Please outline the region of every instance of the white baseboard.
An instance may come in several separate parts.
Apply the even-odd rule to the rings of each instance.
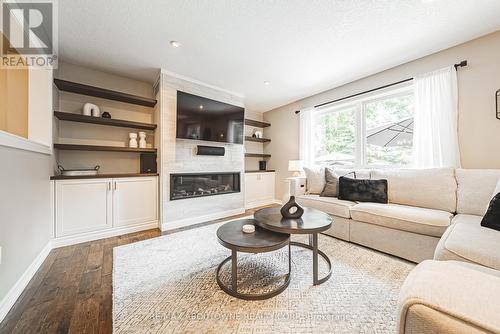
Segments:
[[[256,208],[262,206],[274,204],[282,204],[282,201],[274,199],[272,200],[264,200],[251,202],[246,204],[245,208],[247,209],[251,209]]]
[[[0,301],[0,322],[2,322],[5,317],[13,306],[24,290],[37,271],[46,259],[52,248],[52,241],[50,240],[47,244],[29,266],[14,285],[8,292],[6,296]]]
[[[179,228],[201,223],[209,221],[227,217],[241,214],[245,212],[245,208],[240,208],[238,209],[228,210],[207,215],[190,218],[163,223],[161,225],[161,230],[166,231]]]
[[[76,244],[100,239],[112,237],[125,234],[132,233],[144,230],[158,228],[159,226],[159,221],[150,222],[137,225],[131,226],[118,227],[105,230],[89,232],[80,234],[56,238],[52,240],[52,248],[57,248]]]

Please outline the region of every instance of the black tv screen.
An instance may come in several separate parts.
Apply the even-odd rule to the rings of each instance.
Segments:
[[[244,132],[244,108],[186,93],[179,91],[177,93],[177,138],[242,144]]]

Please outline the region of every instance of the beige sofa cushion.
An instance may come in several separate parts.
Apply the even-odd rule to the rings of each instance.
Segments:
[[[357,203],[349,201],[344,200],[340,200],[335,197],[321,197],[318,195],[303,195],[296,198],[297,202],[301,205],[319,210],[328,213],[328,214],[345,218],[351,218],[350,211],[349,209]]]
[[[457,197],[457,213],[461,214],[478,215],[483,216],[487,209],[495,188],[500,177],[500,170],[474,169],[456,169],[456,176],[458,184]]]
[[[436,168],[432,169],[386,169],[372,170],[371,175],[373,179],[388,179],[388,194],[390,203],[400,204],[446,211],[454,213],[456,210],[456,194],[457,184],[453,168]]]
[[[439,260],[457,260],[480,264],[495,269],[500,270],[500,232],[492,229],[480,226],[482,216],[466,215],[459,215],[453,218],[452,224],[447,230],[439,242],[435,252],[434,259]]]
[[[354,179],[354,175],[351,173],[354,172],[357,179],[370,179],[371,177],[371,170],[369,169],[354,169],[334,167],[333,169],[335,173],[336,174],[340,177],[341,176],[346,176]]]
[[[401,289],[398,304],[398,333],[500,333],[500,304],[497,299],[500,294],[500,278],[497,271],[486,269],[476,265],[453,261],[436,261],[428,260],[419,264],[408,276]],[[435,312],[435,317],[441,321],[434,321],[425,315],[426,321],[411,321],[419,315],[411,313],[417,312],[422,314],[423,307]]]
[[[444,211],[394,204],[364,203],[359,203],[351,208],[351,216],[353,220],[405,231],[426,235],[440,237],[451,223],[452,214],[448,212]]]

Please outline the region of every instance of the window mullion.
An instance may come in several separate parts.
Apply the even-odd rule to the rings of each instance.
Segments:
[[[362,102],[360,103],[361,125],[361,133],[360,137],[362,150],[361,151],[361,158],[362,164],[361,162],[362,167],[366,167],[367,165],[367,154],[366,149],[367,151],[366,130],[366,102]]]
[[[360,102],[356,104],[356,130],[355,143],[356,147],[355,154],[355,167],[362,167],[364,163],[363,156],[364,147],[362,137],[364,133],[363,126],[364,121],[363,120],[362,103]]]

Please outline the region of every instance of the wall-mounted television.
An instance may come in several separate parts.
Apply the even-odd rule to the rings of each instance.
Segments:
[[[179,91],[177,93],[177,127],[176,134],[177,138],[231,143],[243,144],[244,128],[244,108]]]

